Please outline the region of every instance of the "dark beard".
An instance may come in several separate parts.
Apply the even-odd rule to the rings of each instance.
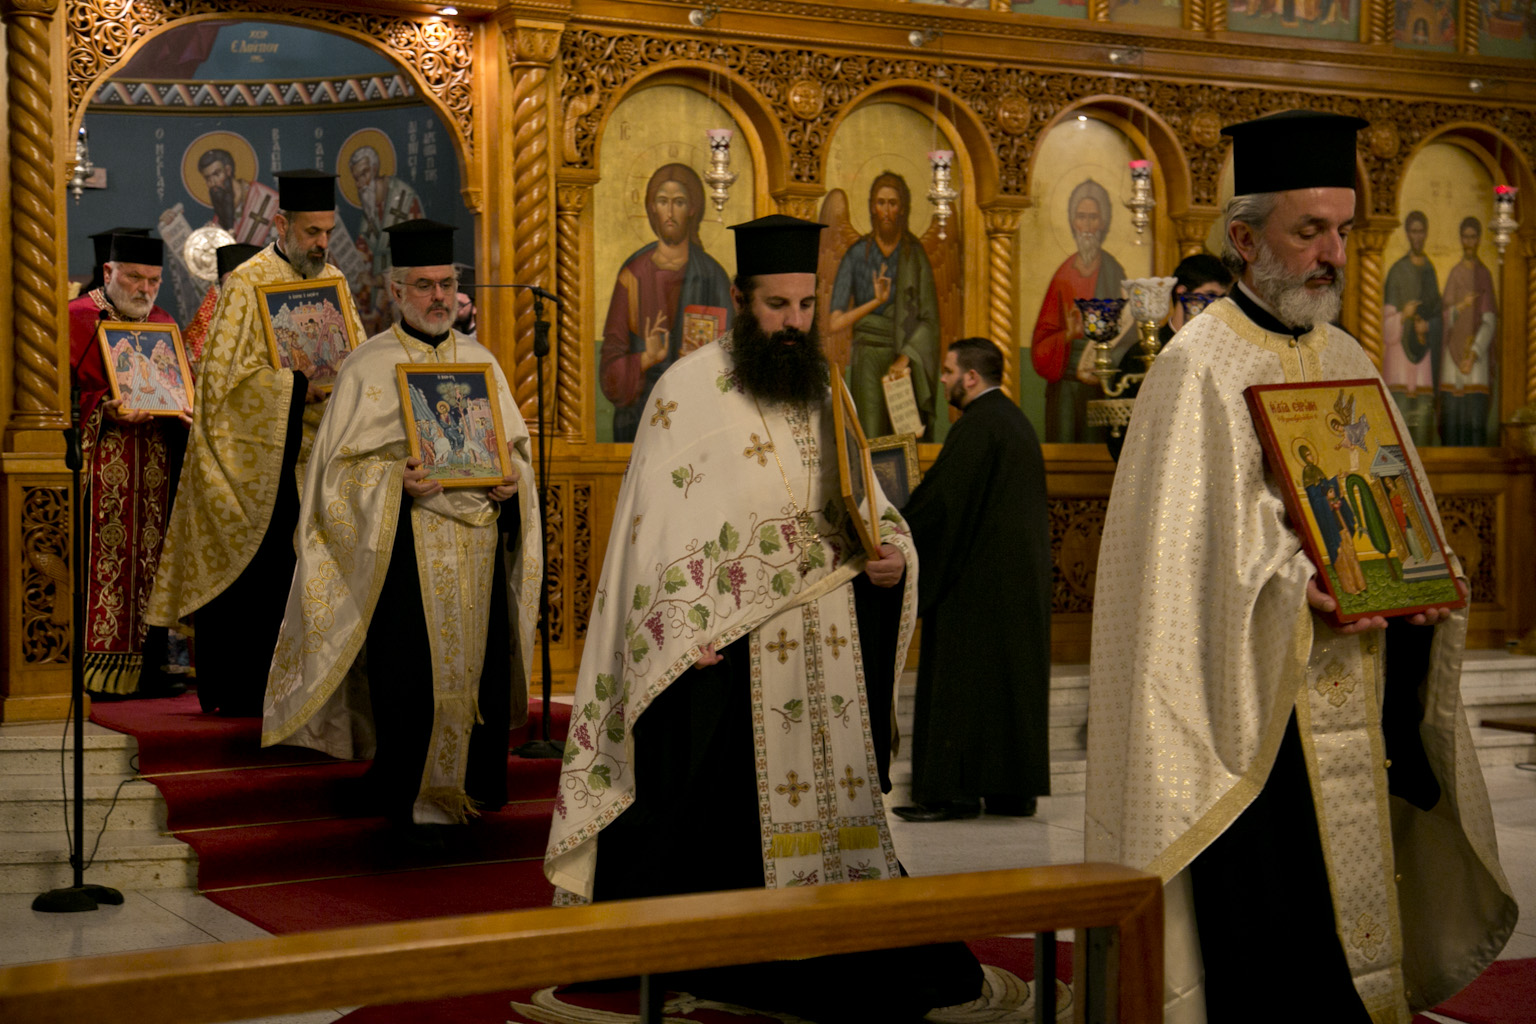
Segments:
[[[214,212],[217,223],[227,230],[234,229],[236,219],[234,197],[234,191],[232,186],[220,189],[210,188],[209,195],[210,203]]]
[[[732,350],[736,377],[750,395],[772,403],[805,403],[821,401],[830,383],[829,367],[821,348],[818,333],[814,324],[809,332],[787,327],[770,335],[765,334],[757,318],[749,308],[739,311],[732,331]]]

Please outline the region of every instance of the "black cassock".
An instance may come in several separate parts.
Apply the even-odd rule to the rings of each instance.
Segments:
[[[708,668],[687,670],[657,696],[634,725],[634,736],[635,802],[598,835],[594,897],[596,901],[763,887],[765,879],[758,807],[748,642],[744,636],[719,651],[724,661]],[[667,979],[667,987],[731,1003],[795,1013],[823,1024],[917,1021],[927,1009],[976,999],[982,980],[979,964],[963,944],[948,943],[689,972]],[[876,588],[861,574],[853,582],[869,704],[869,718],[883,791],[889,791],[889,748],[894,657],[901,605],[901,587]]]
[[[1003,391],[997,389],[973,399],[949,433],[941,453],[903,510],[917,547],[919,562],[919,609],[922,625],[913,743],[913,799],[920,803],[969,802],[987,796],[1021,799],[1050,793],[1048,717],[1052,572],[1043,455],[1033,427]]]

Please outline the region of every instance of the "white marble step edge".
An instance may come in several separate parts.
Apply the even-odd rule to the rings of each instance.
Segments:
[[[138,748],[133,737],[87,723],[84,738],[86,787],[85,846],[98,852],[84,880],[126,890],[192,887],[196,882],[196,858],[190,847],[165,833],[166,808],[157,788],[132,774],[132,758]],[[13,723],[0,726],[0,893],[40,892],[72,884],[73,872],[68,861],[68,846],[73,829],[72,818],[66,819],[66,800],[73,795],[73,735],[61,722]],[[115,794],[118,800],[102,832],[102,821]],[[65,772],[61,781],[61,745]]]

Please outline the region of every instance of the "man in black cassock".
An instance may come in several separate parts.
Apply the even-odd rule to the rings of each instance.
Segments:
[[[939,455],[903,510],[922,559],[918,606],[922,624],[913,742],[913,805],[893,808],[907,821],[936,821],[977,816],[984,798],[988,814],[1033,815],[1038,796],[1050,793],[1048,736],[1051,564],[1043,457],[1035,431],[1001,387],[1002,357],[996,346],[982,337],[953,342],[946,354],[941,379],[951,404],[962,410]]]
[[[764,715],[786,734],[815,718],[819,689],[799,682],[803,699],[782,703],[763,696],[766,660],[786,642],[741,632],[754,605],[732,601],[731,586],[748,598],[761,554],[788,560],[775,576],[786,599],[798,595],[802,576],[809,585],[837,570],[847,581],[832,593],[854,612],[852,643],[823,619],[816,642],[825,644],[827,666],[804,669],[830,680],[834,658],[862,654],[868,713],[832,725],[839,733],[866,727],[876,765],[849,767],[862,799],[871,796],[866,784],[888,789],[891,708],[906,570],[916,566],[891,542],[864,558],[835,497],[824,504],[826,469],[833,466],[828,367],[813,328],[819,224],[775,215],[737,227],[736,325],[728,336],[679,360],[657,383],[650,415],[642,423],[616,517],[636,528],[617,532],[604,571],[603,588],[626,596],[595,615],[585,654],[605,671],[634,672],[654,645],[679,651],[681,670],[650,677],[598,676],[594,687],[586,664],[577,688],[577,707],[617,701],[598,735],[623,736],[629,699],[662,686],[632,721],[628,759],[617,740],[601,761],[604,799],[632,784],[634,797],[616,818],[567,798],[590,774],[582,725],[572,732],[552,845],[557,857],[569,848],[559,829],[584,811],[600,822],[589,898],[598,900],[763,887],[792,873],[764,851],[772,794],[760,803],[759,775],[772,775],[772,754],[761,751]],[[951,944],[690,972],[668,984],[701,997],[793,1013],[821,1022],[917,1021],[932,1007],[970,1001],[980,992],[980,968],[964,945]],[[723,562],[698,576],[708,587],[696,596],[682,570],[666,581],[665,594],[688,595],[698,633],[675,638],[645,604],[664,589],[634,584],[624,568],[631,547],[643,551],[635,579],[654,579],[654,562],[668,557],[665,498],[681,501],[685,485],[692,488],[692,509],[705,502],[735,523],[767,523],[744,550],[733,536],[721,541]],[[794,873],[798,885],[886,877],[887,861],[868,871],[878,851],[846,845],[818,847],[817,869]],[[630,610],[629,594],[648,631],[638,654],[631,633],[619,664],[607,657],[613,609]],[[716,459],[702,485],[673,474],[673,462],[703,459]],[[811,510],[804,525],[773,525],[787,502]],[[828,809],[846,807],[834,783],[815,785]],[[757,448],[743,455],[738,427],[757,431]],[[713,539],[697,551],[700,571],[717,543]],[[810,836],[877,831],[831,827]],[[700,445],[673,456],[669,445],[695,443]],[[809,630],[792,642],[797,648],[814,642]],[[782,619],[792,628],[801,611],[792,609]],[[545,866],[558,885],[570,877]],[[729,573],[752,558],[739,579]]]

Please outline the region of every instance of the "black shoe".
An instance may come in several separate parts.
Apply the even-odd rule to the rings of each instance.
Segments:
[[[971,819],[980,816],[980,802],[968,803],[949,802],[944,804],[932,805],[919,804],[892,808],[893,813],[904,820],[912,822],[933,822],[953,820]]]
[[[1034,816],[1037,809],[1037,797],[985,797],[986,813],[993,815],[1027,817]]]

